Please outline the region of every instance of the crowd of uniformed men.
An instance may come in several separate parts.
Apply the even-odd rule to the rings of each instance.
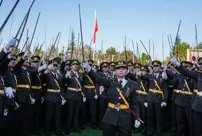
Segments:
[[[0,85],[0,136],[28,136],[31,134],[41,135],[40,130],[44,131],[45,136],[49,136],[53,133],[59,136],[67,135],[72,132],[76,132],[80,133],[86,126],[103,130],[103,136],[119,136],[131,136],[134,128],[136,132],[140,132],[144,135],[149,136],[156,134],[159,136],[163,136],[164,127],[168,124],[171,136],[202,136],[202,72],[202,58],[200,58],[194,63],[186,61],[179,62],[175,57],[171,58],[170,62],[167,66],[156,60],[150,65],[143,66],[139,63],[135,63],[123,61],[113,62],[102,62],[99,67],[93,64],[93,60],[89,60],[81,64],[77,59],[69,60],[65,57],[61,60],[59,57],[49,58],[41,58],[38,56],[30,56],[28,51],[23,52],[18,54],[15,46],[17,41],[13,39],[3,48],[0,54],[0,72],[1,76]]]

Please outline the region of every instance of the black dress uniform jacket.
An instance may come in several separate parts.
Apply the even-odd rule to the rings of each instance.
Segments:
[[[83,86],[83,79],[82,81],[83,76],[82,74],[78,72],[78,76],[80,77],[76,78],[78,77],[74,74],[75,73],[71,71],[71,73],[69,77],[64,79],[65,86],[64,93],[64,98],[67,99],[76,100],[81,101],[82,100],[82,96],[81,92],[84,90],[82,90]],[[74,91],[68,90],[68,86],[69,88],[82,89],[79,91]]]
[[[121,98],[118,92],[116,87],[121,88],[119,89],[123,92],[122,93],[128,102],[130,106],[131,110],[133,110],[135,113],[137,118],[141,117],[140,116],[139,106],[137,102],[137,95],[136,90],[140,89],[139,88],[139,86],[134,82],[130,80],[128,80],[128,81],[124,87],[123,89],[115,78],[115,80],[108,80],[99,76],[92,70],[88,73],[93,80],[94,81],[108,88],[108,99],[109,103],[118,104],[125,104],[123,100]],[[130,126],[131,128],[132,118],[129,108],[128,110],[124,110],[118,111],[115,109],[110,108],[108,107],[103,118],[103,122],[107,123],[111,125],[118,126]]]
[[[62,81],[62,77],[58,74],[57,73],[53,74],[55,73],[50,72],[50,73],[44,75],[46,87],[47,87],[47,91],[44,99],[45,100],[53,102],[61,102],[62,98],[61,97],[61,93],[63,92],[62,83],[61,85]],[[49,92],[48,89],[59,90],[61,91],[59,92]],[[58,78],[59,79],[57,79],[55,74],[56,74],[57,74]]]

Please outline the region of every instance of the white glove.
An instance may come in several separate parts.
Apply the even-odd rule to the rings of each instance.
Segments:
[[[41,103],[42,105],[44,101],[44,97],[41,97]]]
[[[49,70],[53,68],[53,64],[49,64],[51,65],[48,65],[48,68]]]
[[[26,59],[29,55],[29,51],[26,50],[23,56],[23,59]]]
[[[171,63],[175,65],[173,66],[175,66],[179,67],[180,65],[180,64],[176,58],[174,57],[173,56],[170,60]]]
[[[137,71],[139,72],[135,73],[139,76],[141,76],[142,72],[141,74],[141,71]]]
[[[166,71],[167,67],[165,64],[162,64],[161,69],[162,67],[163,71]]]
[[[7,57],[9,59],[11,59],[11,55],[9,53]]]
[[[161,107],[166,107],[167,103],[163,102],[161,102]]]
[[[4,109],[4,116],[7,116],[8,114],[8,109]]]
[[[14,98],[14,95],[11,87],[6,88],[6,91],[5,92],[7,97],[11,99],[12,98]]]
[[[147,101],[146,103],[145,101],[144,106],[147,107],[148,105]]]
[[[104,87],[99,87],[99,89],[100,93],[104,92]]]
[[[67,55],[65,54],[63,58],[63,62],[66,62]]]
[[[152,67],[150,66],[148,66],[149,71],[152,71]]]
[[[135,120],[135,126],[134,124],[135,128],[139,128],[141,124],[141,122],[137,120]]]
[[[86,102],[86,97],[83,97],[83,102]]]
[[[46,69],[47,68],[47,64],[43,64],[42,66],[38,68],[38,72],[39,72]]]
[[[97,99],[98,99],[98,95],[95,95],[94,98]]]
[[[66,100],[62,100],[61,104],[64,105],[66,102]]]
[[[8,49],[11,47],[17,46],[16,45],[17,40],[16,39],[12,39],[12,41],[11,39],[5,47]]]
[[[49,69],[46,69],[44,72],[44,74],[48,74],[50,72]]]
[[[32,98],[31,100],[31,104],[35,104],[35,99]]]
[[[89,73],[91,69],[91,67],[88,62],[89,61],[85,61],[85,63],[83,63],[82,68],[85,69],[86,72]]]
[[[71,72],[69,71],[68,70],[65,76],[67,78],[70,76]]]
[[[197,93],[201,98],[202,95],[202,91],[201,91]]]
[[[162,77],[165,81],[167,79],[167,75],[166,72],[162,72]]]

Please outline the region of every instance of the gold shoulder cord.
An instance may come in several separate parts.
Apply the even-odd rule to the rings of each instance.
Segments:
[[[80,83],[76,77],[73,78],[76,80],[80,87],[82,96],[84,97],[84,93],[82,91],[82,87]]]
[[[129,109],[130,109],[132,113],[132,110],[131,110],[127,101],[123,95],[120,89],[116,87],[117,90],[120,96],[124,102],[125,104],[128,108]],[[136,118],[142,123],[143,123],[145,122],[140,119],[141,118]]]
[[[57,85],[60,91],[60,87],[58,82],[55,78],[54,80]],[[63,99],[61,100],[65,100],[63,96],[60,94],[60,97]]]
[[[162,92],[162,98],[164,101],[164,94],[160,87],[155,79],[154,78],[154,82],[157,87],[159,90],[160,91]]]
[[[85,73],[85,74],[93,86],[95,86],[94,82],[92,80],[89,76],[89,75]],[[96,87],[94,90],[96,96]]]

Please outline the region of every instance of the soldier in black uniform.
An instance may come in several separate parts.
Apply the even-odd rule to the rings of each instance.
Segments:
[[[200,114],[202,110],[201,109],[200,97],[202,96],[200,92],[201,88],[200,86],[201,70],[202,58],[199,58],[197,63],[196,64],[196,65],[198,69],[196,69],[193,71],[191,70],[193,65],[191,62],[187,62],[187,64],[183,66],[183,64],[178,62],[176,58],[172,57],[170,61],[174,64],[177,70],[186,76],[187,76],[190,78],[194,79],[194,81],[192,85],[190,82],[187,83],[190,88],[190,92],[182,92],[182,95],[183,93],[185,98],[186,95],[186,102],[184,98],[184,104],[187,104],[183,107],[185,107],[185,114],[187,117],[189,128],[189,135],[192,135],[199,136],[202,134],[201,127],[201,119]],[[183,127],[179,129],[183,129],[184,128],[182,123],[186,124],[184,123],[186,122],[181,122],[181,127]],[[190,68],[184,68],[188,66],[190,66]],[[181,93],[179,90],[180,94],[178,95],[181,95]],[[189,109],[190,108],[192,109],[192,111]],[[193,119],[192,116],[191,116],[193,113]],[[191,86],[193,85],[194,87]],[[182,97],[181,99],[183,100]],[[189,105],[190,107],[188,107]],[[182,117],[181,115],[180,117]]]
[[[35,103],[33,104],[31,109],[32,111],[32,133],[35,134],[39,135],[40,134],[39,127],[39,119],[41,108],[41,97],[42,89],[41,82],[39,74],[40,71],[47,68],[47,66],[46,64],[39,68],[40,64],[40,57],[38,56],[32,56],[31,59],[31,67],[28,68],[28,71],[30,75],[31,83],[31,91],[30,93],[32,97],[33,98],[35,99]]]
[[[127,78],[133,80],[134,80],[135,77],[133,73],[132,74],[134,66],[134,65],[131,60],[130,62],[129,60],[128,65],[128,71],[129,71],[126,77]]]
[[[98,97],[99,103],[98,101],[99,105],[98,106],[99,110],[98,108],[99,124],[99,128],[102,129],[103,127],[102,121],[101,123],[103,117],[108,104],[108,93],[107,88],[105,88],[104,86],[100,85],[97,85],[99,86],[98,91],[99,99]],[[107,62],[102,62],[100,65],[100,72],[98,72],[99,76],[107,79],[111,78],[109,76],[109,63]]]
[[[84,119],[87,119],[86,123],[87,121],[88,123],[88,119],[90,119],[90,122],[89,122],[92,128],[95,129],[96,127],[96,118],[97,120],[96,113],[96,107],[97,109],[96,105],[98,97],[96,87],[94,81],[90,78],[92,77],[89,77],[84,71],[83,79],[84,91],[83,89],[84,93],[85,97],[86,97],[86,101],[82,108],[82,114],[87,114],[85,115],[84,115]],[[92,66],[94,62],[93,60],[88,60],[89,64]]]
[[[149,85],[147,80],[142,80],[136,73],[134,77],[136,77],[135,81],[139,84],[140,88],[140,90],[136,90],[137,94],[138,94],[137,96],[137,100],[140,107],[140,116],[142,120],[144,120],[145,123],[141,126],[141,131],[142,135],[145,135],[146,133],[147,116],[146,118],[147,114],[147,111],[145,106],[144,105],[145,101],[146,103],[147,92],[148,94]],[[149,70],[147,66],[142,66],[140,64],[136,63],[135,68],[136,66],[136,70],[138,67],[141,71],[142,75],[147,75],[149,72]],[[136,131],[137,133],[140,129]],[[137,72],[139,71],[138,69]],[[140,69],[140,65],[141,67]]]
[[[16,119],[17,124],[16,125],[17,129],[17,133],[16,135],[26,136],[30,134],[31,124],[31,104],[33,104],[35,103],[35,99],[31,97],[31,89],[30,91],[31,82],[29,74],[27,70],[28,57],[29,53],[30,52],[26,51],[19,54],[18,62],[15,67],[14,69],[16,77],[17,77],[17,84],[16,97],[15,95],[16,101],[19,105],[20,106],[18,110],[17,109],[16,117],[17,121]]]
[[[4,136],[14,136],[15,132],[15,124],[16,126],[15,118],[15,114],[17,109],[18,111],[19,106],[17,102],[15,102],[15,98],[17,84],[17,80],[16,76],[14,72],[14,68],[16,64],[16,57],[12,56],[13,57],[9,58],[7,66],[5,65],[7,67],[6,71],[4,75],[4,82],[6,91],[10,90],[11,95],[13,95],[13,97],[9,97],[9,93],[5,99],[5,106],[4,106],[8,113],[6,117],[4,119]],[[12,130],[14,131],[11,131]]]
[[[113,78],[114,78],[115,73],[114,75],[115,67],[115,61],[114,63],[113,61],[109,63],[110,67],[110,77]]]
[[[0,61],[1,59],[0,66],[0,73],[1,77],[0,84],[1,89],[0,90],[5,90],[5,94],[1,92],[0,96],[0,134],[6,136],[14,136],[15,132],[15,124],[14,119],[15,121],[15,115],[14,111],[15,107],[15,103],[14,98],[16,90],[16,78],[13,80],[7,76],[8,70],[9,69],[13,69],[15,66],[15,62],[16,58],[15,55],[17,54],[15,44],[16,46],[16,40],[13,39],[5,46],[0,54]],[[16,110],[19,106],[20,105],[16,105]],[[2,115],[4,115],[3,119],[2,121]],[[9,48],[10,50],[12,52],[9,52]],[[11,86],[8,84],[12,84]],[[2,95],[4,94],[5,96]],[[3,109],[3,113],[2,111]],[[2,99],[3,98],[5,99]]]
[[[179,92],[175,101],[175,102],[177,106],[177,115],[178,135],[187,135],[192,136],[193,134],[193,124],[191,116],[191,103],[193,92],[193,84],[192,79],[188,77],[182,73],[181,76],[177,76],[180,77],[181,77],[178,82],[178,89],[180,89],[176,92]],[[193,68],[193,63],[186,61],[182,61],[181,64],[183,66],[190,70]],[[180,73],[180,69],[178,67],[174,67],[179,71]]]
[[[170,92],[171,90],[171,95],[172,111],[172,118],[171,133],[172,136],[177,136],[177,104],[176,106],[175,101],[179,92],[175,91],[177,90],[176,84],[175,83],[177,79],[178,81],[178,76],[180,76],[180,73],[174,68],[173,64],[169,63],[166,72],[168,76],[168,85]]]
[[[4,96],[5,98],[4,93],[4,82],[3,84],[4,80],[3,82],[2,77],[1,75],[0,84],[0,134],[3,134],[4,129],[3,131],[4,125],[3,121],[4,113],[5,112],[7,111],[4,111]]]
[[[60,128],[60,119],[61,109],[61,105],[64,105],[65,101],[65,100],[62,95],[63,90],[62,81],[62,77],[57,73],[58,67],[59,62],[58,59],[53,59],[49,64],[48,68],[49,69],[44,72],[45,76],[45,83],[47,87],[47,91],[44,98],[45,108],[45,134],[46,136],[50,136],[52,127],[56,128],[55,129],[55,134],[60,135],[58,136],[63,136],[63,134]],[[53,120],[53,124],[52,122]]]
[[[123,61],[119,61],[116,66],[116,68],[115,72],[116,78],[114,79],[108,79],[101,77],[92,70],[90,66],[87,62],[83,64],[83,67],[91,78],[96,82],[105,87],[108,88],[108,107],[103,118],[104,125],[103,134],[105,136],[116,136],[118,132],[118,136],[131,136],[132,134],[132,118],[131,111],[133,111],[133,113],[138,119],[140,117],[139,108],[139,106],[136,100],[137,95],[136,90],[139,90],[139,86],[134,82],[130,80],[126,80],[125,77],[126,76],[128,71],[127,62]],[[139,127],[141,123],[137,120],[135,122],[136,127]]]
[[[166,80],[167,78],[167,76],[165,72],[160,72],[161,70],[161,62],[156,60],[154,61],[152,61],[153,73],[148,75],[142,75],[141,77],[149,82],[149,90],[147,96],[145,105],[147,108],[147,126],[148,126],[147,130],[147,134],[148,136],[152,136],[154,134],[155,126],[156,124],[157,130],[157,134],[158,136],[162,136],[162,122],[163,124],[162,115],[162,107],[165,107],[167,102],[168,85]]]
[[[72,130],[72,129],[76,132],[80,132],[79,123],[79,116],[81,104],[86,101],[86,99],[83,93],[83,75],[79,72],[79,68],[78,70],[80,64],[78,60],[74,59],[71,62],[71,70],[66,72],[64,84],[66,84],[66,87],[64,91],[64,97],[67,101],[66,105],[65,103],[66,113],[66,134],[69,134]]]

